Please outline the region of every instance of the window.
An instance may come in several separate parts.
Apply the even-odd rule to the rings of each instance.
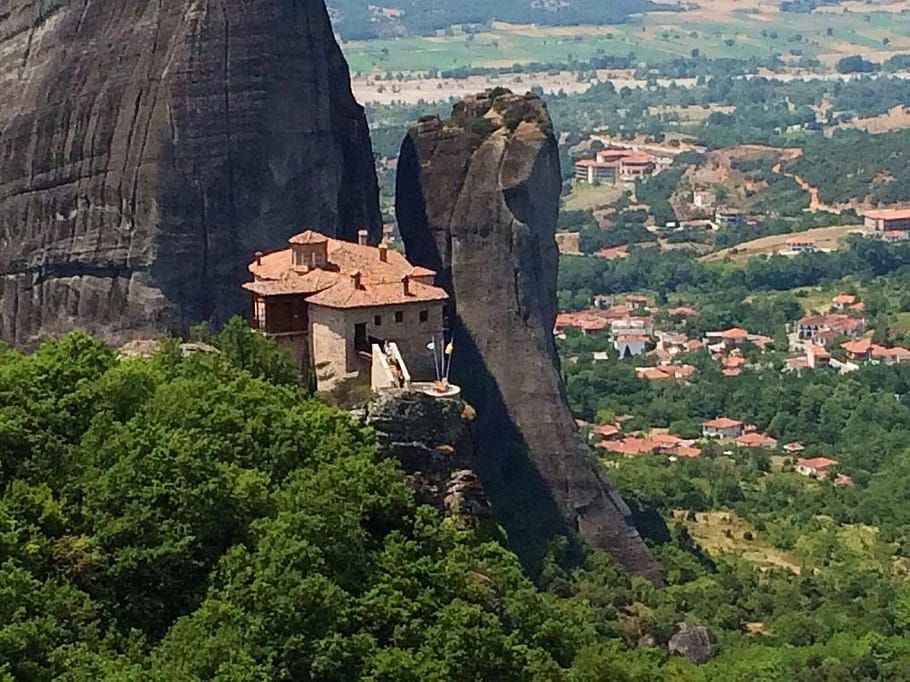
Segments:
[[[253,315],[255,328],[262,330],[266,329],[266,304],[264,299],[260,297],[256,297],[254,301],[254,311]]]
[[[402,323],[404,319],[404,316],[402,311],[396,311],[395,314],[395,322],[398,323]]]
[[[377,327],[382,325],[382,319],[381,315],[375,315],[374,318],[374,326],[378,326]]]
[[[428,321],[429,317],[429,311],[427,310],[421,310],[419,314],[419,319],[421,323],[424,323]]]
[[[366,323],[357,323],[354,327],[354,346],[357,351],[362,351],[369,352],[370,346],[367,336]]]

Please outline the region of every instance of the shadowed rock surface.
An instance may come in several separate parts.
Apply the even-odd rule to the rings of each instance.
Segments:
[[[319,0],[175,0],[171,2],[86,0],[79,2],[7,0],[0,11],[0,338],[28,346],[41,336],[81,325],[116,342],[142,332],[177,330],[198,319],[221,319],[246,307],[238,283],[246,278],[245,266],[254,250],[282,245],[289,234],[308,227],[352,239],[360,226],[377,236],[381,225],[375,176],[366,120],[351,94],[347,66],[335,42],[324,4]]]
[[[472,527],[495,533],[489,501],[482,486],[473,470],[478,458],[469,424],[474,417],[473,411],[459,398],[436,398],[419,391],[407,389],[387,389],[375,395],[360,413],[360,421],[375,430],[380,456],[398,460],[408,477],[418,503],[433,506],[442,511],[460,528]]]
[[[629,520],[629,511],[580,439],[565,398],[552,331],[556,312],[557,247],[555,237],[561,182],[557,148],[547,110],[540,98],[492,91],[459,102],[447,123],[435,117],[423,118],[404,141],[398,167],[396,212],[410,261],[437,270],[454,301],[454,350],[452,376],[476,411],[480,474],[495,510],[513,542],[531,563],[547,549],[540,544],[557,532],[579,532],[592,547],[607,550],[630,571],[660,582],[659,568]]]

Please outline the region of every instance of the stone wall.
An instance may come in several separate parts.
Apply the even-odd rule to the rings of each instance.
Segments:
[[[313,305],[309,307],[311,341],[319,390],[331,390],[343,379],[350,378],[366,385],[370,383],[369,362],[359,356],[354,347],[354,326],[359,323],[366,323],[367,336],[396,342],[414,380],[428,380],[434,377],[433,358],[426,346],[434,334],[440,344],[443,327],[443,302],[437,302],[420,302],[399,306],[380,306],[369,308],[333,309]],[[419,316],[421,310],[428,310],[428,322],[420,322]],[[403,312],[403,322],[395,322],[395,311]],[[376,325],[376,316],[381,317],[381,325]],[[359,372],[360,376],[355,379],[352,375]]]

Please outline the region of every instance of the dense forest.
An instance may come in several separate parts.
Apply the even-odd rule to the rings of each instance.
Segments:
[[[910,664],[910,595],[880,567],[802,575],[783,570],[762,572],[745,562],[709,560],[680,527],[668,528],[652,513],[641,525],[667,571],[667,588],[657,588],[623,573],[605,555],[575,553],[556,539],[540,574],[529,579],[504,538],[454,528],[433,509],[417,506],[396,462],[381,459],[372,434],[338,408],[319,403],[295,383],[279,352],[236,321],[212,341],[222,352],[183,354],[175,342],[166,342],[154,358],[120,357],[106,345],[80,332],[46,343],[30,356],[5,349],[0,356],[0,413],[2,496],[0,500],[0,678],[7,680],[454,680],[681,681],[906,679]],[[666,643],[682,622],[709,625],[720,639],[718,657],[700,667],[667,653]],[[649,480],[634,481],[628,473],[623,484],[657,493]],[[767,622],[765,634],[747,634],[746,622]]]

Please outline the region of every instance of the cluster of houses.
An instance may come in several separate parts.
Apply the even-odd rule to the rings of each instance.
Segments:
[[[652,455],[663,455],[672,460],[680,458],[693,458],[701,456],[702,450],[699,440],[657,431],[641,435],[624,433],[621,423],[612,423],[592,425],[579,420],[579,425],[587,431],[596,449],[608,453],[629,457]],[[720,440],[745,449],[763,449],[781,452],[787,455],[796,456],[804,450],[800,442],[791,442],[781,446],[775,438],[759,430],[756,426],[725,416],[720,416],[702,423],[702,437],[703,441]],[[850,476],[835,472],[839,462],[831,457],[817,456],[805,458],[798,457],[794,469],[801,475],[819,480],[831,480],[834,485],[840,487],[849,487],[855,484]]]
[[[762,448],[772,450],[780,450],[790,455],[796,455],[804,450],[800,442],[791,442],[780,447],[777,440],[771,436],[758,430],[757,426],[724,416],[720,416],[702,423],[702,434],[705,439],[720,439],[731,441],[737,446],[743,448]],[[831,479],[831,474],[835,472],[839,462],[835,459],[829,457],[818,456],[809,458],[798,457],[795,469],[799,474],[819,480],[831,480],[836,487],[850,487],[855,484],[850,476],[838,473]]]
[[[670,433],[652,433],[648,435],[640,436],[623,433],[621,424],[606,424],[591,426],[581,422],[581,426],[586,427],[594,441],[594,447],[603,451],[629,457],[647,455],[662,455],[672,458],[692,458],[701,456],[701,451],[695,439],[686,439]]]
[[[864,304],[855,295],[843,293],[833,297],[829,312],[804,316],[794,324],[795,343],[794,350],[802,351],[800,355],[787,359],[790,370],[836,368],[843,372],[854,371],[862,363],[898,364],[910,361],[910,350],[899,346],[886,346],[875,343],[864,335],[868,332],[864,315]],[[830,341],[838,337],[848,337],[834,348]]]

